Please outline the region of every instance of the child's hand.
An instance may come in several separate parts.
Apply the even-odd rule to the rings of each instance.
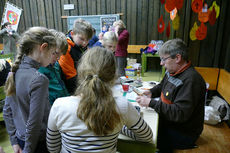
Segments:
[[[22,153],[22,150],[18,144],[14,145],[13,146],[14,153]]]

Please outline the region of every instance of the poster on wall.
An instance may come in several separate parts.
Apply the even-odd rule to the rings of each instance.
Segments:
[[[72,30],[73,26],[75,20],[80,18],[85,20],[91,23],[94,29],[95,28],[96,30],[96,35],[98,35],[101,31],[102,33],[102,28],[104,24],[106,28],[107,31],[112,24],[113,26],[113,22],[120,19],[120,15],[118,14],[106,14],[104,15],[94,15],[78,16],[68,16],[67,18],[67,22],[68,30]]]
[[[113,27],[113,24],[116,20],[117,22],[117,17],[115,16],[110,16],[106,17],[101,17],[100,20],[101,32],[103,32],[104,33],[108,31],[109,31],[114,29],[110,29]]]
[[[5,5],[4,11],[2,19],[2,21],[1,25],[2,25],[7,22],[10,22],[13,30],[17,31],[18,26],[20,19],[20,17],[22,12],[22,8],[20,8],[17,6],[11,3],[7,2]]]

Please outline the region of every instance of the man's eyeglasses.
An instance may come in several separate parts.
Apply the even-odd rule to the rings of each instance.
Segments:
[[[169,56],[165,58],[160,58],[161,62],[165,62],[167,59],[171,57],[172,56]]]

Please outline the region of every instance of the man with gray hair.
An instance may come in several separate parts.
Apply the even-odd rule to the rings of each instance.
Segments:
[[[144,92],[144,96],[138,96],[136,100],[141,106],[147,106],[152,108],[159,113],[159,117],[158,138],[157,142],[159,152],[163,152],[172,153],[174,149],[184,149],[196,147],[195,141],[196,142],[202,132],[203,128],[204,118],[204,108],[206,87],[205,82],[201,75],[195,70],[191,63],[188,59],[188,51],[185,43],[180,39],[175,39],[165,42],[159,51],[160,59],[160,64],[165,67],[166,73],[162,81],[157,85],[151,89]],[[160,100],[153,99],[156,97],[160,97]]]

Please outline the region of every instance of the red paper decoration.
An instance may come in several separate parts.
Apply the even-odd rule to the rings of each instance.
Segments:
[[[168,22],[168,25],[166,29],[166,36],[169,37],[170,35],[170,22]]]
[[[212,9],[212,10],[209,16],[209,24],[213,26],[215,24],[216,20],[216,13],[215,9]]]
[[[202,40],[206,37],[207,33],[207,25],[206,27],[204,23],[201,23],[200,27],[197,29],[196,33],[196,37],[198,40]]]
[[[163,16],[161,15],[160,19],[158,19],[158,23],[157,28],[158,26],[158,32],[161,33],[164,31],[165,24],[163,20]]]
[[[192,3],[192,10],[196,13],[200,12],[202,10],[203,4],[202,0],[194,0]]]
[[[165,3],[165,0],[160,0],[162,5],[163,4]]]
[[[175,0],[175,5],[178,10],[182,8],[183,6],[183,1],[185,0]]]
[[[176,7],[175,2],[177,0],[166,0],[165,7],[166,10],[169,14],[170,12],[171,11]]]

